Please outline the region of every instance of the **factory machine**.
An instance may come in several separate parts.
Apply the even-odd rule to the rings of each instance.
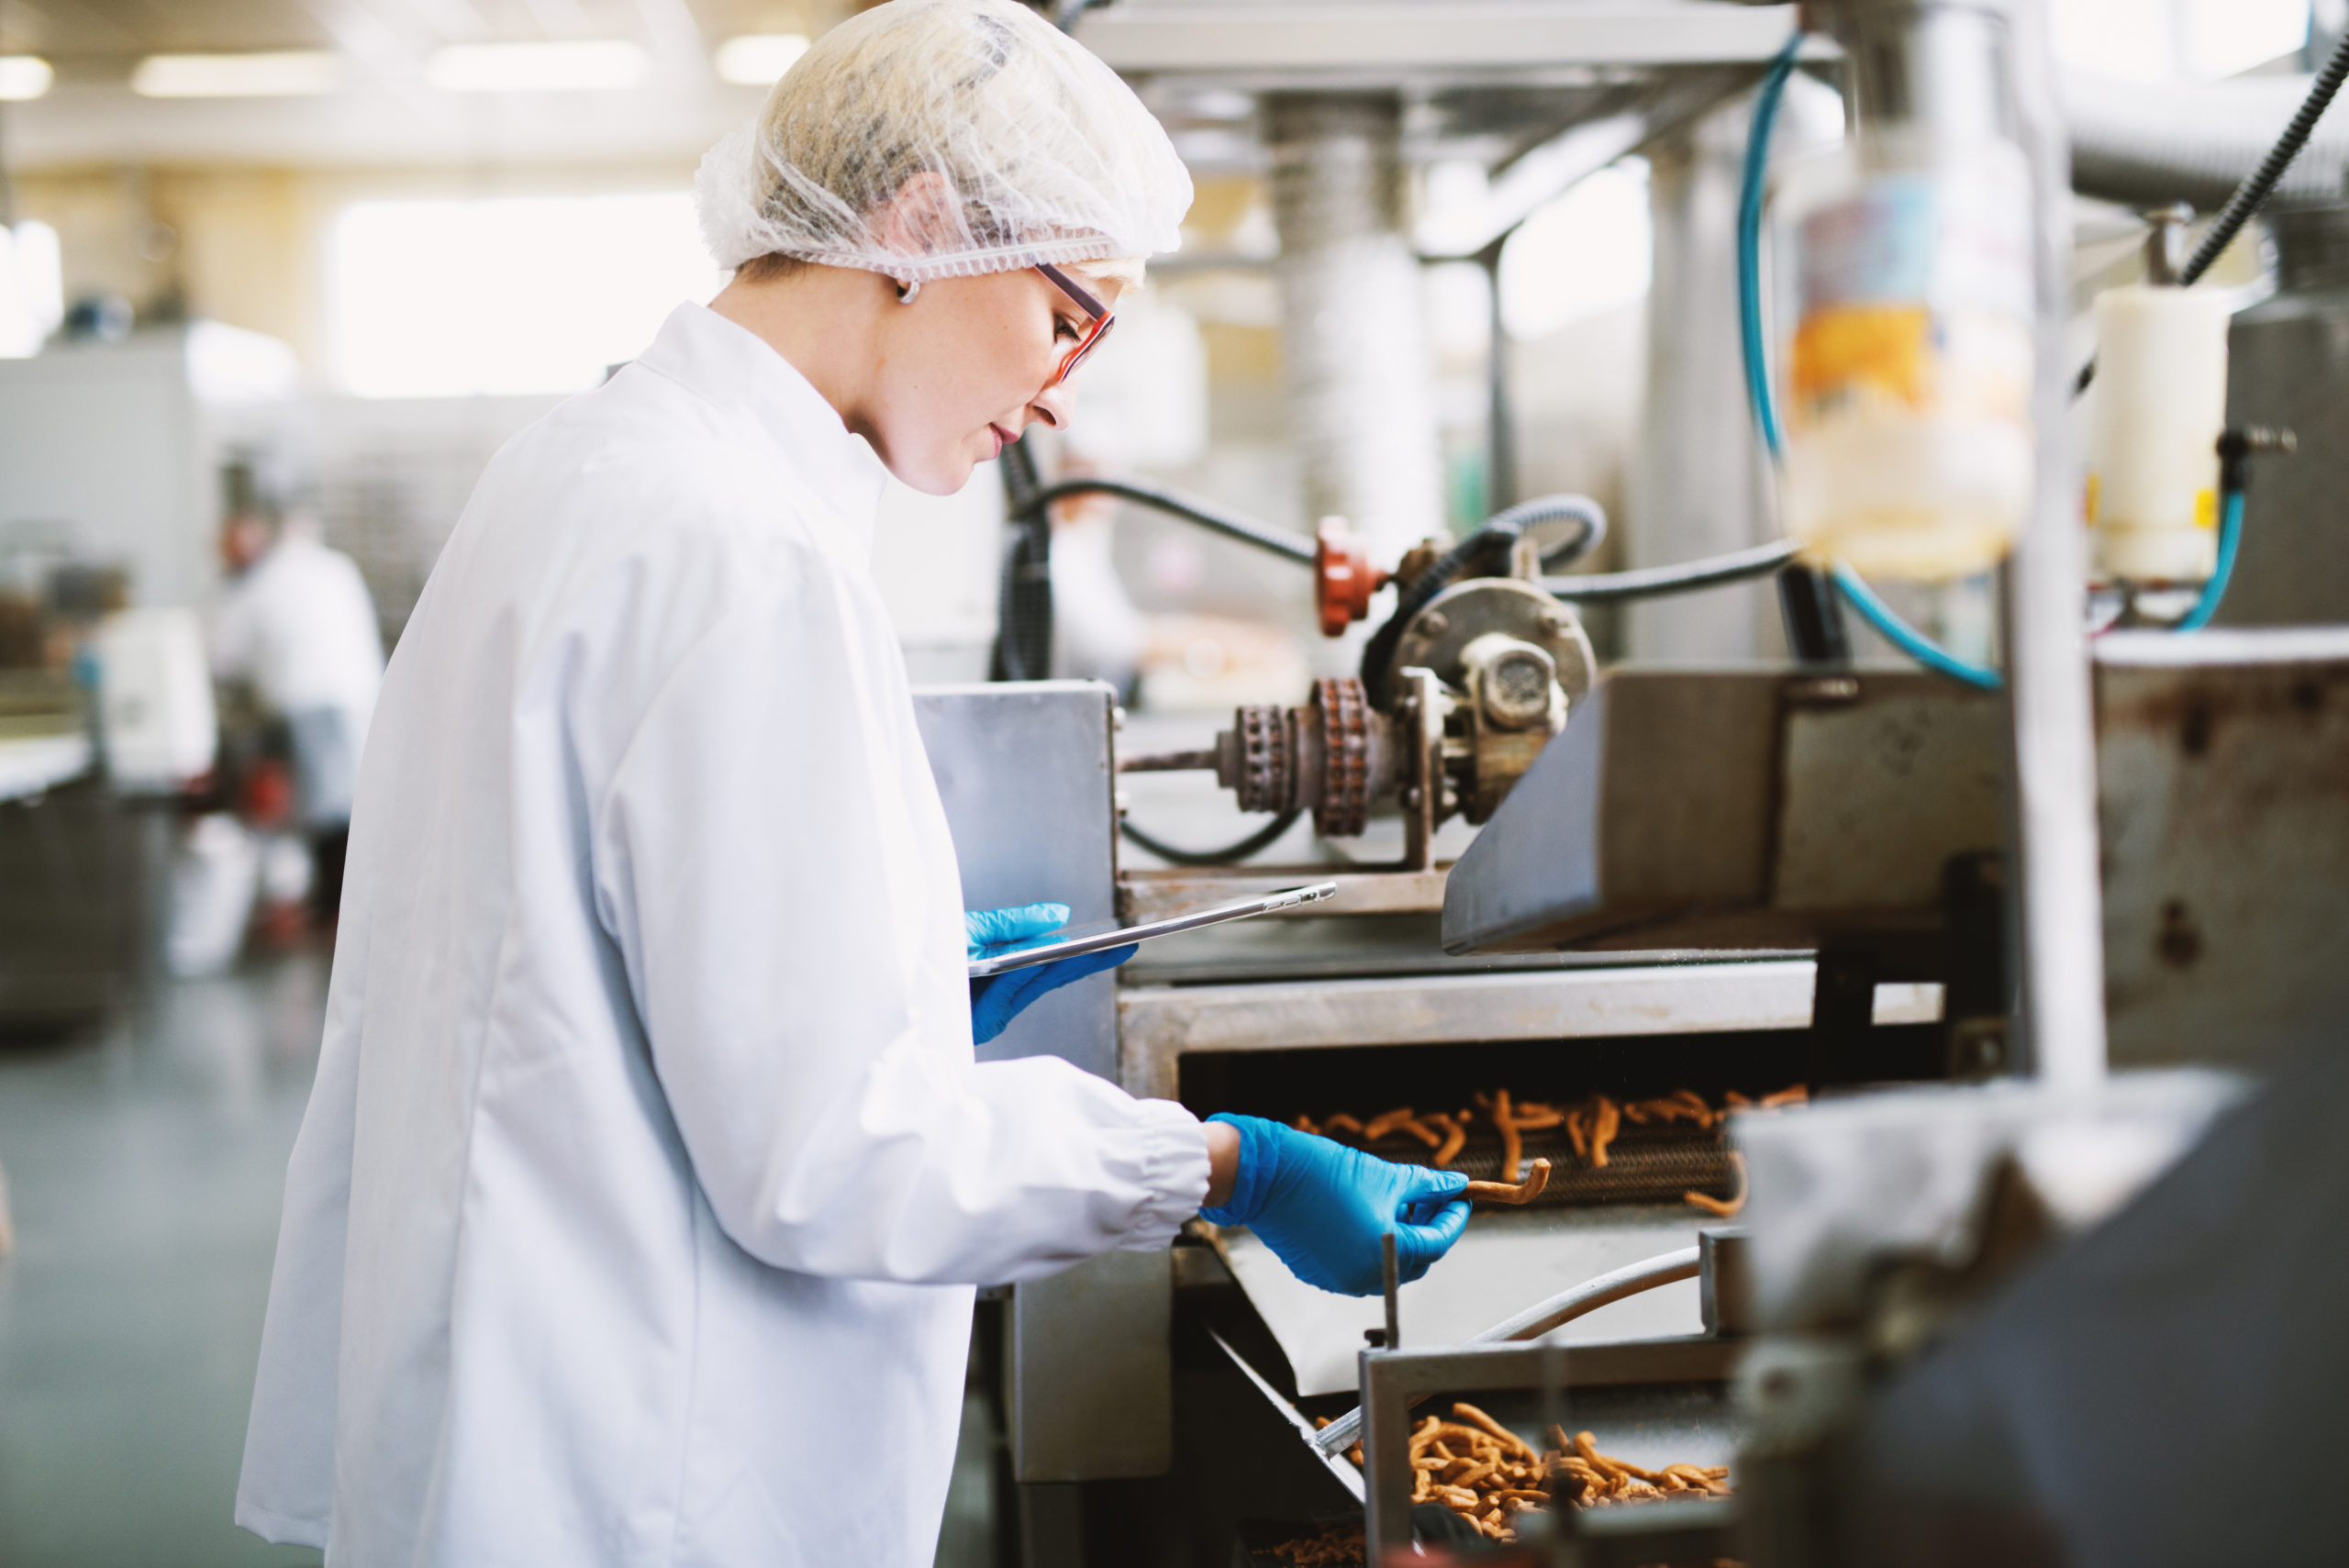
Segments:
[[[1004,1496],[1022,1562],[1381,1562],[1408,1551],[1591,1563],[2102,1560],[2122,1540],[2154,1561],[2194,1561],[2191,1494],[2154,1462],[2116,1479],[2096,1445],[2141,1455],[2122,1368],[2049,1366],[2103,1327],[2144,1357],[2176,1352],[2166,1323],[2140,1333],[2112,1293],[2201,1260],[2236,1284],[2187,1316],[2262,1311],[2252,1285],[2294,1242],[2237,1212],[2282,1149],[2349,1196],[2308,1116],[2252,1087],[2332,1000],[2349,910],[2349,629],[2190,631],[2210,617],[2243,537],[2249,459],[2285,435],[2226,422],[2226,328],[2156,222],[2149,282],[2102,306],[2087,560],[2066,443],[2069,190],[2039,15],[2005,0],[1844,0],[1802,12],[1733,6],[1215,6],[1121,0],[1077,25],[1182,130],[1181,105],[1243,92],[1273,151],[1286,267],[1379,298],[1380,200],[1411,135],[1482,137],[1502,171],[1620,155],[1763,80],[1759,128],[1798,59],[1832,72],[1846,96],[1846,145],[1780,181],[1781,389],[1753,393],[1788,541],[1619,574],[1561,575],[1605,521],[1572,497],[1515,506],[1457,544],[1400,537],[1377,514],[1412,477],[1342,439],[1374,333],[1293,329],[1310,490],[1348,502],[1310,544],[1135,481],[1042,482],[1019,454],[1006,464],[1015,528],[997,684],[922,693],[919,711],[974,906],[1061,897],[1077,918],[1143,918],[1330,873],[1329,864],[1119,867],[1119,778],[1147,770],[1208,773],[1244,807],[1341,844],[1399,815],[1401,858],[1345,863],[1335,904],[1146,958],[1047,998],[989,1050],[1059,1052],[1140,1094],[1298,1122],[1373,1151],[1508,1183],[1546,1161],[1549,1181],[1526,1205],[1483,1204],[1443,1266],[1364,1302],[1302,1286],[1250,1236],[1196,1224],[1169,1253],[1113,1255],[988,1297],[980,1344],[1001,1404]],[[1163,506],[1313,571],[1324,631],[1342,634],[1395,587],[1354,673],[1236,714],[1211,746],[1172,753],[1125,748],[1108,687],[1047,681],[1049,506],[1085,488]],[[1794,662],[1778,667],[1598,669],[1574,606],[1778,573]],[[1940,578],[1997,567],[2003,588],[2004,675],[1967,666],[1890,619],[1864,578]],[[2235,1409],[2190,1377],[2162,1415],[2321,1436],[2272,1377]],[[1835,625],[1839,595],[1926,668],[1855,666]],[[2304,1312],[2277,1325],[2336,1396],[2344,1368]],[[1751,247],[1739,255],[1753,382],[1765,384]],[[2298,1518],[2227,1538],[2305,1545],[2325,1531]],[[1455,862],[1437,851],[1452,817],[1480,828]]]

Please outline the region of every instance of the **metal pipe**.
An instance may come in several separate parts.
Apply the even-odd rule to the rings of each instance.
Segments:
[[[2107,1072],[2100,874],[2091,693],[2085,619],[2085,531],[2078,525],[2067,424],[2073,375],[2064,349],[2070,303],[2072,201],[2066,128],[2054,97],[2051,38],[2043,7],[2019,0],[2009,23],[2018,136],[2033,169],[2038,316],[2033,413],[2037,447],[2033,515],[2009,568],[2009,631],[2021,960],[2022,1060],[2053,1084],[2093,1087]]]
[[[1595,1277],[1518,1313],[1464,1341],[1468,1346],[1534,1340],[1574,1319],[1609,1305],[1661,1285],[1698,1277],[1701,1267],[1699,1248],[1690,1247],[1642,1261]],[[1314,1435],[1312,1444],[1325,1455],[1341,1452],[1357,1439],[1364,1418],[1360,1407],[1337,1418]]]

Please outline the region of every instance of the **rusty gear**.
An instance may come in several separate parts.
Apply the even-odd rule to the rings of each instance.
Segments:
[[[1238,707],[1235,717],[1241,767],[1234,787],[1238,806],[1245,811],[1285,811],[1291,808],[1297,772],[1286,712],[1276,705],[1250,705]]]
[[[1326,837],[1354,837],[1363,832],[1366,823],[1369,770],[1369,705],[1362,682],[1354,677],[1318,679],[1308,714],[1318,723],[1321,759],[1321,788],[1313,810],[1316,831]]]

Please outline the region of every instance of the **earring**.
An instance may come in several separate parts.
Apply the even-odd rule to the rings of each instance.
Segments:
[[[900,304],[912,304],[918,293],[921,286],[919,280],[909,282],[899,281],[896,284],[896,297]]]

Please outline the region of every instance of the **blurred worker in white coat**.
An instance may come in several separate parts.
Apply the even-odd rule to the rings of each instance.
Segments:
[[[759,119],[705,160],[698,192],[706,236],[735,279],[709,307],[682,306],[639,360],[514,439],[491,463],[441,556],[392,662],[362,765],[344,911],[315,1092],[292,1161],[236,1518],[268,1538],[322,1545],[335,1568],[922,1566],[931,1561],[957,1429],[974,1284],[1032,1279],[1107,1250],[1161,1248],[1193,1213],[1250,1227],[1305,1278],[1336,1291],[1375,1293],[1382,1232],[1416,1278],[1465,1225],[1459,1174],[1396,1164],[1252,1117],[1200,1120],[1046,1057],[975,1065],[973,1044],[1067,971],[1024,969],[974,987],[970,952],[1037,934],[1066,911],[967,912],[895,639],[866,561],[884,467],[922,491],[951,493],[1028,425],[1065,419],[1066,378],[1151,252],[1174,246],[1189,183],[1162,130],[1108,68],[1012,0],[889,0],[828,32],[774,88]]]
[[[320,541],[314,518],[297,510],[277,520],[250,508],[231,517],[221,530],[222,559],[230,574],[210,627],[213,672],[217,679],[249,681],[264,705],[286,725],[293,752],[295,820],[313,848],[315,907],[329,920],[339,906],[359,762],[385,667],[374,606],[355,562]]]

